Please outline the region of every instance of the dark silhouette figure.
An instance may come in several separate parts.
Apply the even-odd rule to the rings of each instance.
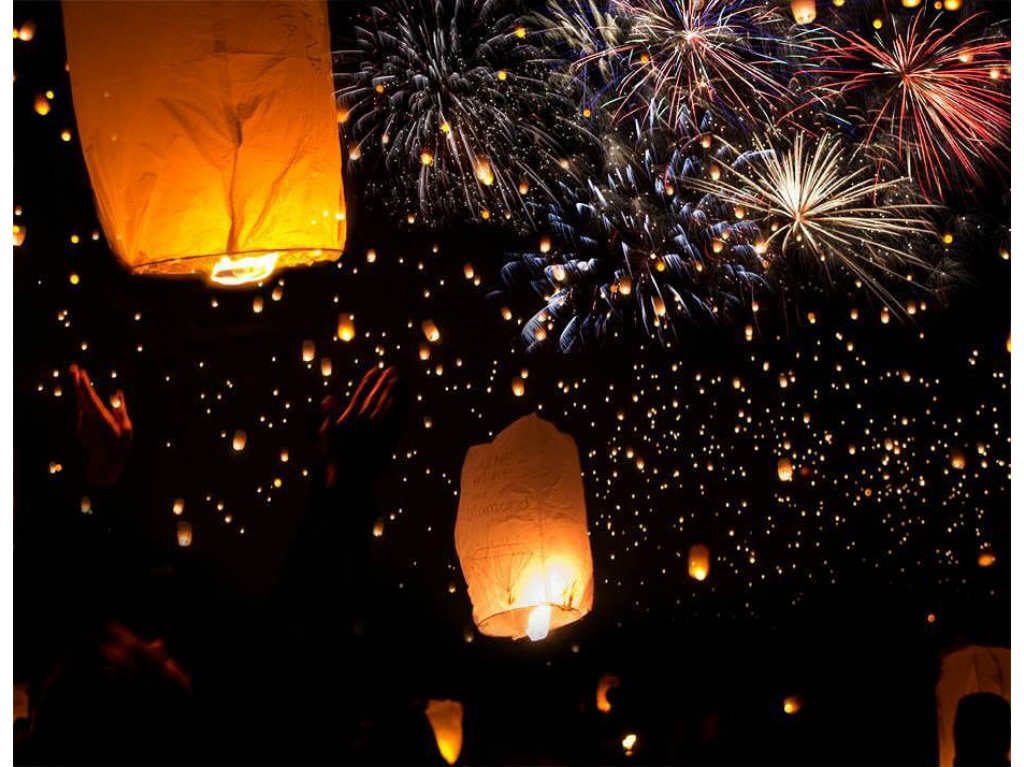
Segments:
[[[32,737],[17,761],[24,763],[126,763],[179,762],[190,755],[195,725],[192,715],[191,679],[168,653],[162,639],[147,641],[120,623],[112,622],[78,642],[41,685],[32,724]]]
[[[1009,765],[1010,733],[1010,705],[1005,699],[994,693],[982,692],[964,696],[958,703],[954,724],[955,757],[954,762],[955,767],[988,767]]]

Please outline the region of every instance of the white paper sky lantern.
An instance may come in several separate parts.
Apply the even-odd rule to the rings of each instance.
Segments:
[[[474,622],[483,635],[540,640],[553,630],[582,618],[593,608],[593,572],[580,463],[574,439],[534,414],[515,421],[489,443],[470,447],[462,469],[460,501],[455,529],[456,548],[472,605]]]

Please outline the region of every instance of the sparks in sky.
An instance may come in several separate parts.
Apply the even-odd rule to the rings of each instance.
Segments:
[[[726,214],[720,201],[710,197],[700,203],[684,194],[684,179],[716,166],[710,148],[697,139],[677,147],[674,137],[647,130],[636,120],[631,141],[623,141],[616,133],[605,136],[605,172],[588,179],[580,189],[566,191],[567,203],[550,203],[538,218],[543,232],[535,249],[514,254],[501,273],[507,287],[528,283],[546,304],[523,326],[522,337],[527,349],[556,342],[562,351],[571,351],[615,337],[620,340],[635,333],[666,347],[676,341],[675,323],[717,322],[739,315],[755,294],[770,290],[762,275],[763,266],[752,244],[759,232],[757,226]]]
[[[849,160],[844,142],[827,133],[814,144],[807,143],[800,133],[789,148],[774,148],[755,138],[753,150],[741,155],[719,180],[687,179],[686,183],[695,189],[717,197],[745,211],[745,216],[758,219],[767,236],[756,248],[765,255],[772,249],[783,256],[802,251],[812,254],[826,267],[839,263],[888,305],[897,303],[882,281],[886,277],[904,281],[908,269],[931,269],[910,244],[915,239],[934,234],[932,225],[922,215],[930,206],[901,197],[905,179],[880,180],[869,164]]]
[[[977,15],[969,16],[947,31],[923,20],[920,12],[902,29],[893,22],[869,39],[854,32],[834,32],[831,42],[819,46],[812,75],[820,79],[810,92],[825,100],[856,94],[865,99],[868,112],[864,144],[892,138],[903,162],[928,197],[945,198],[959,176],[981,186],[986,168],[1006,166],[1003,156],[1008,150],[1010,96],[1002,83],[1009,77],[1009,41],[988,34],[964,39]]]
[[[590,9],[556,10],[550,14],[549,30],[578,52],[577,71],[595,63],[616,79],[608,105],[619,120],[643,115],[646,122],[660,121],[673,127],[688,116],[711,107],[730,115],[762,115],[788,90],[779,74],[783,60],[772,53],[778,42],[771,30],[781,22],[776,8],[721,0],[613,0],[607,13],[598,13]]]
[[[480,0],[458,1],[397,0],[372,8],[356,28],[356,50],[340,52],[339,116],[349,138],[349,164],[372,179],[370,192],[385,199],[400,219],[431,225],[454,219],[524,219],[526,194],[549,194],[553,180],[575,172],[566,146],[581,138],[575,108],[543,60],[544,54],[510,4]]]

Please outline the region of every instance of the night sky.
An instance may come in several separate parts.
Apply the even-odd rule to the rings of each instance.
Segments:
[[[162,602],[147,598],[146,620],[188,664],[208,642],[233,655],[269,597],[308,499],[318,453],[314,438],[321,397],[350,393],[370,364],[396,365],[411,394],[402,436],[375,488],[376,524],[365,532],[377,598],[388,605],[380,629],[392,675],[407,679],[415,697],[456,697],[466,704],[465,762],[622,761],[621,737],[638,733],[638,760],[934,761],[932,692],[940,652],[959,642],[1009,644],[1009,185],[999,178],[950,204],[939,224],[964,275],[941,293],[916,295],[911,316],[888,316],[872,296],[815,278],[750,317],[754,338],[745,339],[746,322],[681,324],[669,349],[636,334],[578,352],[523,351],[519,329],[538,307],[530,295],[508,292],[499,275],[507,252],[531,247],[537,238],[482,221],[427,230],[401,225],[353,173],[345,176],[349,237],[339,262],[288,271],[247,289],[217,289],[200,281],[132,276],[118,264],[103,236],[77,136],[64,51],[60,7],[55,3],[17,3],[13,23],[36,22],[32,41],[14,41],[14,220],[27,234],[13,253],[15,309],[15,679],[28,679],[46,665],[69,593],[66,572],[49,561],[75,546],[75,536],[55,531],[103,523],[104,497],[84,497],[69,364],[86,367],[103,397],[123,387],[135,428],[134,452],[122,490],[160,573]],[[487,638],[476,633],[452,538],[464,452],[529,412],[537,412],[577,439],[584,476],[596,588],[594,612],[537,644]],[[596,680],[611,671],[624,681],[611,716],[593,711]],[[698,542],[711,550],[710,575],[702,582],[687,576],[687,551]],[[333,43],[341,49],[356,3],[331,7]],[[346,343],[336,333],[341,318],[354,321],[355,337]],[[782,713],[785,696],[800,696],[803,708],[792,717]],[[180,520],[192,525],[191,547],[176,545]],[[423,321],[437,324],[440,340],[426,345]],[[779,459],[791,461],[792,481],[780,481]],[[39,93],[51,103],[45,117],[33,108]],[[302,361],[305,342],[316,345],[312,362]],[[247,435],[243,451],[232,448],[238,430]]]

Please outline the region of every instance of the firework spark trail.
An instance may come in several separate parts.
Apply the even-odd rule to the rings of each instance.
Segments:
[[[775,242],[784,256],[805,245],[827,269],[831,262],[838,262],[894,310],[900,306],[878,275],[902,281],[907,279],[896,268],[931,269],[929,263],[915,253],[908,241],[935,233],[931,223],[919,214],[935,207],[924,203],[887,201],[904,186],[905,179],[878,180],[866,164],[849,170],[843,157],[844,144],[829,134],[822,137],[813,148],[806,144],[800,133],[789,150],[777,150],[755,138],[753,151],[742,155],[729,171],[735,180],[725,178],[712,182],[702,179],[686,179],[684,184],[754,213],[773,231],[759,247],[763,253]]]
[[[698,153],[704,149],[696,140],[677,146],[675,141],[650,133],[635,120],[632,145],[613,134],[606,137],[606,174],[590,180],[575,193],[570,204],[548,206],[546,216],[550,237],[543,237],[538,251],[516,254],[501,272],[508,287],[528,281],[546,305],[524,325],[522,336],[529,349],[555,338],[565,352],[636,327],[659,344],[670,345],[675,339],[674,319],[712,322],[732,316],[756,291],[769,290],[752,243],[759,234],[757,227],[727,214],[715,199],[702,205],[683,198],[681,178],[703,172],[710,161]]]
[[[950,30],[924,26],[918,13],[902,32],[877,33],[872,41],[855,33],[831,32],[835,39],[831,45],[820,45],[815,61],[819,66],[809,73],[822,80],[809,90],[817,99],[828,101],[835,97],[859,92],[869,100],[869,126],[863,143],[870,144],[882,134],[892,137],[905,164],[918,178],[919,186],[929,196],[943,198],[955,179],[950,166],[956,167],[977,185],[984,182],[981,166],[1005,167],[1000,152],[1007,151],[1010,120],[1008,94],[994,85],[1008,73],[1009,41],[987,37],[963,42],[957,37],[978,14],[964,19]]]
[[[585,132],[574,119],[575,108],[551,75],[543,50],[534,45],[510,5],[488,0],[444,0],[438,3],[422,3],[417,0],[396,0],[388,5],[372,7],[367,20],[356,27],[357,50],[340,52],[342,62],[355,62],[355,68],[339,73],[339,94],[352,144],[350,164],[387,168],[387,179],[376,179],[378,190],[403,218],[415,210],[426,224],[461,216],[490,218],[492,208],[510,218],[527,216],[526,190],[552,195],[553,178],[572,173],[564,143],[585,138]]]
[[[555,10],[550,16],[549,29],[580,52],[572,68],[578,72],[595,63],[616,78],[615,97],[607,101],[618,121],[631,119],[645,112],[648,124],[661,121],[673,128],[686,116],[708,108],[722,108],[728,113],[752,117],[755,109],[765,116],[773,103],[789,92],[773,70],[786,64],[772,52],[778,41],[768,30],[781,22],[775,9],[727,0],[614,0],[607,15],[588,7],[568,11]]]

